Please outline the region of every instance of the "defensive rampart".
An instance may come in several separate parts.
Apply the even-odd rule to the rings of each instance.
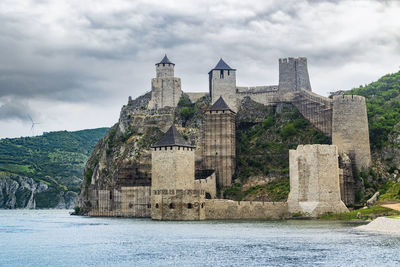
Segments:
[[[258,219],[281,219],[289,217],[287,202],[266,202],[238,201],[219,199],[213,199],[211,200],[205,200],[205,220],[223,220],[228,219],[235,220]]]

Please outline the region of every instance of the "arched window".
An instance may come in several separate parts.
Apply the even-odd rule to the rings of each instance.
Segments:
[[[201,208],[204,208],[204,203],[201,203]]]
[[[155,208],[159,208],[159,204],[157,203],[156,202]]]
[[[170,203],[169,206],[170,209],[174,209],[175,208],[173,203]]]
[[[223,79],[224,77],[224,70],[220,70],[220,78]]]
[[[192,203],[188,203],[187,206],[188,209],[192,209]]]
[[[151,204],[149,204],[151,203],[147,204],[147,208],[151,208]]]
[[[206,199],[211,199],[211,194],[207,192],[206,193],[205,195]]]

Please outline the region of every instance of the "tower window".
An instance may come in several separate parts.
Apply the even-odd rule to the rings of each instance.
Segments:
[[[157,203],[156,202],[155,208],[159,208],[159,204]]]
[[[220,70],[220,78],[223,79],[224,77],[224,70]]]
[[[228,77],[230,74],[230,70],[228,70]]]
[[[188,209],[192,209],[192,204],[190,203],[188,203],[187,206]]]
[[[174,209],[175,208],[173,203],[170,203],[169,206],[170,209]]]

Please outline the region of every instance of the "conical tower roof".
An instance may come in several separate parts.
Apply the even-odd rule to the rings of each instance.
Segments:
[[[211,106],[210,110],[219,111],[225,110],[229,110],[232,111],[226,103],[222,97],[221,95],[216,102]]]
[[[174,125],[172,125],[169,129],[159,141],[153,146],[151,147],[159,147],[174,146],[193,147],[194,147],[187,143],[186,141],[178,131]]]
[[[158,63],[156,63],[156,65],[163,64],[169,64],[176,65],[170,61],[166,54],[165,54],[164,58]]]
[[[236,70],[234,69],[233,69],[221,58],[217,64],[213,69],[214,70]]]

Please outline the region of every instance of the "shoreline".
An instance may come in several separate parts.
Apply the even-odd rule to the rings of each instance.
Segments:
[[[392,217],[379,217],[374,220],[368,224],[356,227],[356,229],[364,231],[380,233],[393,234],[399,234],[400,236],[400,216],[398,217],[394,216]]]

